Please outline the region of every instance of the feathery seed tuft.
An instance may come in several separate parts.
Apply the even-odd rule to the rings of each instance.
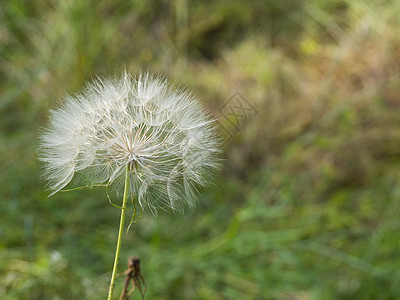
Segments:
[[[129,166],[130,182],[130,191],[142,206],[147,205],[155,213],[155,208],[167,206],[173,209],[182,209],[182,203],[193,204],[197,187],[205,185],[208,177],[218,166],[219,140],[214,127],[214,122],[201,106],[189,93],[172,88],[166,81],[148,74],[139,76],[136,80],[126,72],[122,77],[103,80],[99,79],[89,85],[80,93],[75,96],[67,96],[63,105],[59,108],[51,111],[49,125],[42,133],[40,148],[40,160],[44,162],[48,187],[52,195],[64,188],[72,179],[76,173],[83,173],[90,184],[106,184],[111,185],[121,180],[124,176],[126,166]]]

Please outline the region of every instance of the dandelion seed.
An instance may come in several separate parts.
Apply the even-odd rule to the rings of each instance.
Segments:
[[[102,80],[98,79],[75,96],[67,96],[61,107],[51,111],[49,124],[41,136],[40,153],[40,160],[44,162],[48,187],[52,195],[64,188],[76,174],[82,174],[91,185],[101,184],[114,185],[117,191],[124,181],[126,167],[129,174],[129,191],[142,207],[147,206],[155,213],[157,208],[169,207],[175,210],[181,210],[183,202],[192,205],[196,194],[197,187],[205,185],[208,177],[218,165],[219,141],[215,133],[213,120],[206,114],[201,106],[189,93],[172,88],[165,80],[148,75],[142,75],[135,79],[126,73],[118,78]]]

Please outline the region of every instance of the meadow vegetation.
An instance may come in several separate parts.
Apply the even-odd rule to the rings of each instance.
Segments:
[[[222,130],[225,139],[223,168],[216,177],[214,186],[202,190],[195,210],[187,209],[184,215],[162,212],[156,218],[147,210],[122,242],[121,273],[129,256],[138,255],[148,288],[147,299],[397,299],[400,294],[400,51],[399,26],[400,2],[376,0],[223,1],[175,0],[36,1],[6,0],[0,9],[0,299],[100,299],[106,297],[114,253],[119,211],[108,203],[104,189],[95,189],[57,194],[48,199],[37,158],[39,129],[47,123],[48,110],[55,107],[65,94],[79,91],[86,81],[127,70],[133,74],[148,70],[166,75],[178,86],[189,88],[230,134]],[[236,93],[240,93],[257,112],[241,122],[238,131],[219,110]],[[123,280],[120,276],[115,293],[122,291]]]

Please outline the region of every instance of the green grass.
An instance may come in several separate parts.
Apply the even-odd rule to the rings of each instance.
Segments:
[[[146,299],[397,299],[400,292],[400,220],[400,99],[398,21],[400,7],[396,1],[327,0],[303,1],[216,1],[206,4],[201,1],[51,1],[8,0],[0,7],[0,299],[106,299],[116,242],[119,211],[108,203],[104,190],[98,189],[57,194],[47,199],[36,152],[40,127],[45,125],[49,108],[55,107],[65,94],[77,92],[88,79],[127,70],[135,74],[147,69],[165,74],[179,85],[189,87],[233,137],[224,149],[224,165],[213,186],[202,191],[196,209],[183,215],[163,212],[156,218],[147,211],[122,242],[121,273],[129,256],[138,255],[148,288]],[[218,111],[237,91],[257,110],[257,115],[244,122],[238,132]],[[123,279],[119,276],[115,294],[122,290]]]

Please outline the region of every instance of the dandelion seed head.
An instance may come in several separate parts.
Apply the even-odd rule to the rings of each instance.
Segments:
[[[90,184],[118,184],[124,176],[128,166],[131,186],[130,191],[142,207],[147,206],[154,212],[162,206],[180,210],[183,203],[193,204],[198,187],[205,185],[210,174],[218,167],[219,139],[214,127],[214,122],[201,106],[188,92],[175,89],[164,80],[147,74],[134,78],[126,73],[119,77],[110,79],[99,79],[87,85],[83,91],[74,96],[67,95],[62,106],[50,112],[49,125],[42,131],[40,147],[40,160],[44,163],[45,175],[52,195],[64,188],[76,174],[82,173]]]

